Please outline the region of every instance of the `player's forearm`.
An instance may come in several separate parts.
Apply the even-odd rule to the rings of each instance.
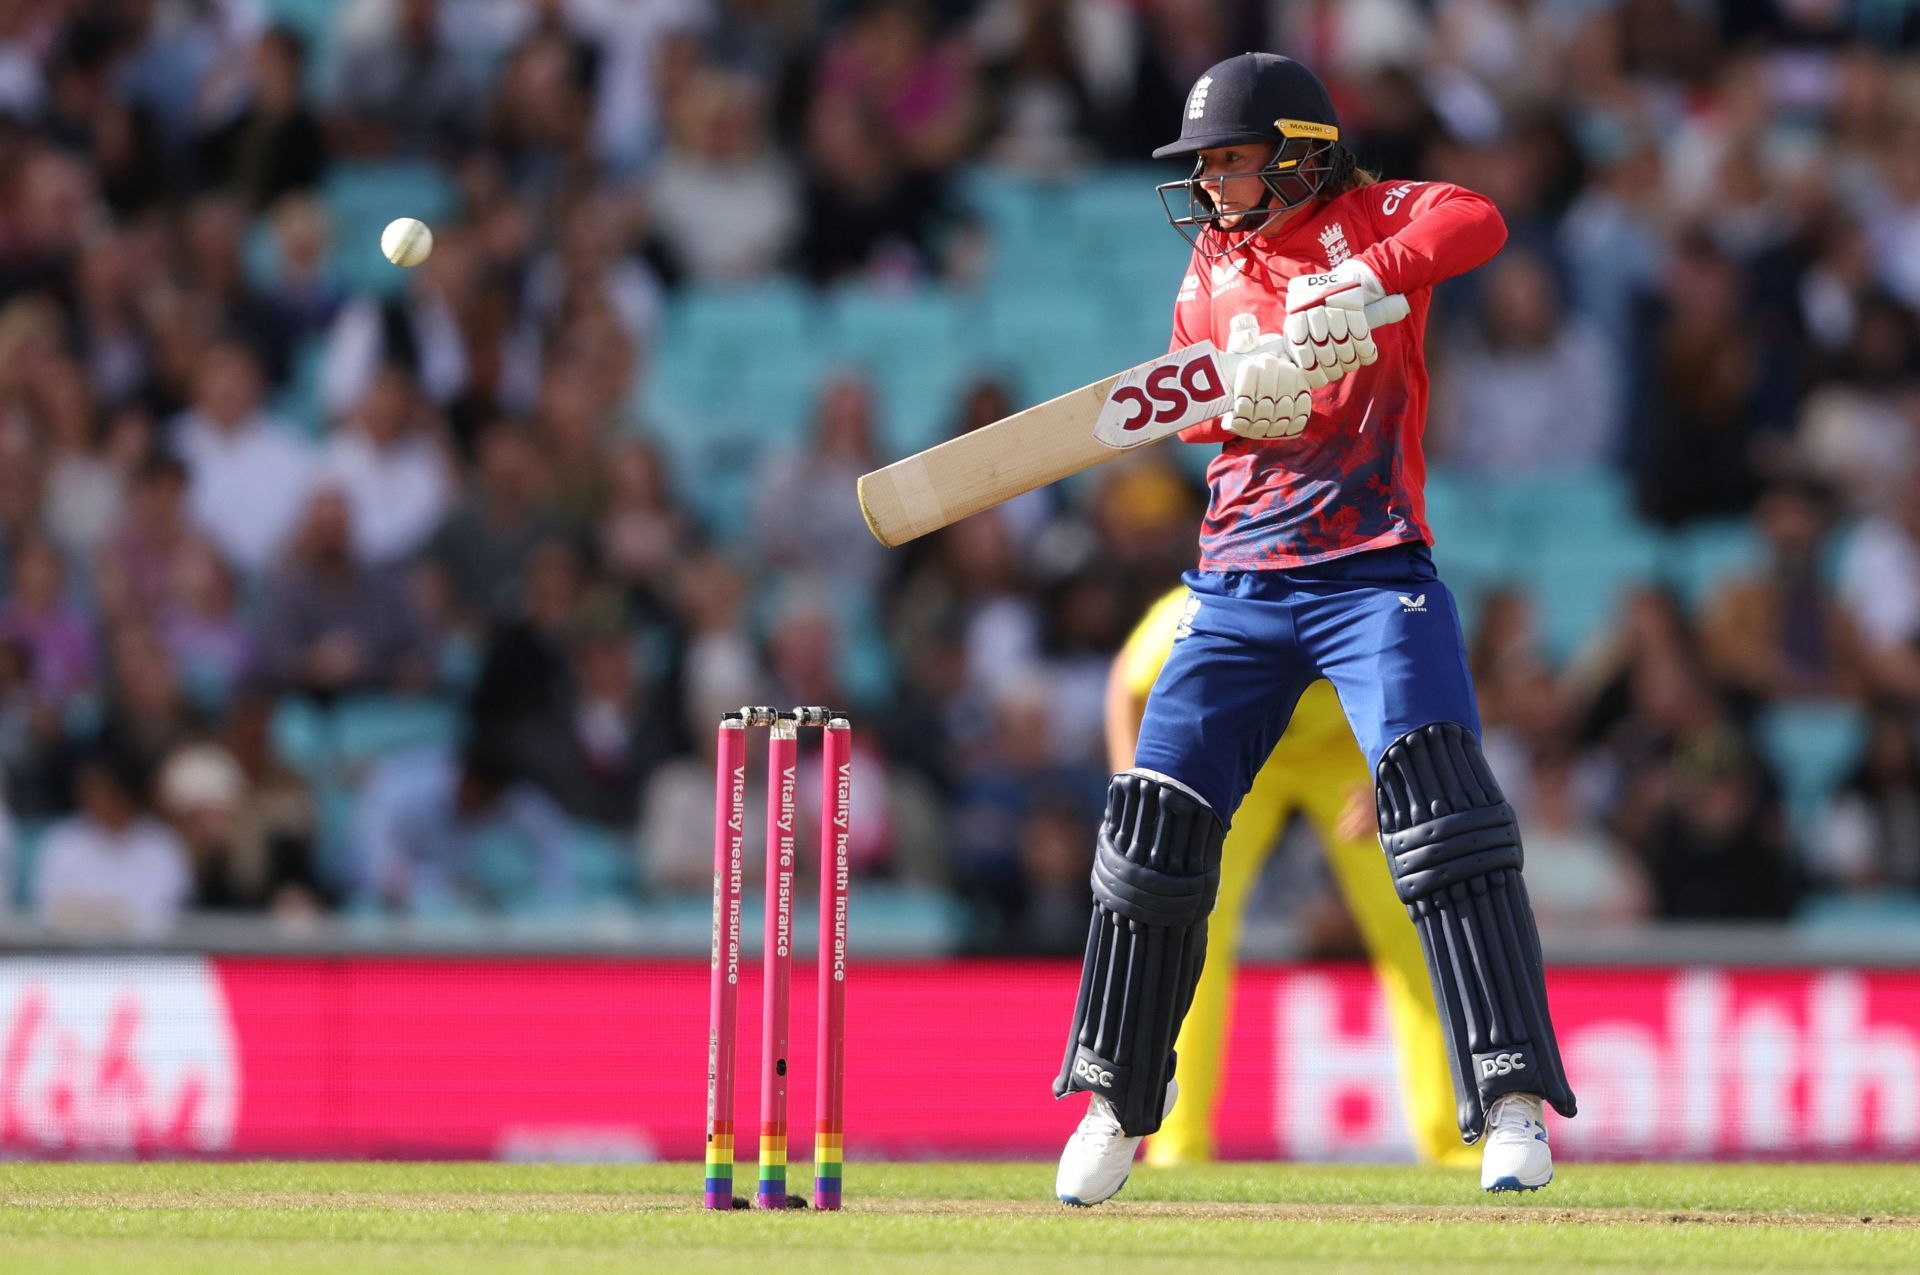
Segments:
[[[1358,259],[1373,270],[1386,293],[1408,293],[1431,286],[1484,264],[1500,250],[1508,236],[1503,218],[1491,201],[1477,193],[1453,187],[1394,234],[1378,242],[1360,254]]]

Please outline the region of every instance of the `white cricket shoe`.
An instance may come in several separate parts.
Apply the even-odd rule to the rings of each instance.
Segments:
[[[1543,1120],[1543,1100],[1535,1094],[1513,1093],[1496,1098],[1488,1114],[1482,1165],[1481,1186],[1485,1192],[1537,1190],[1552,1181],[1553,1168],[1547,1128]]]
[[[1063,1205],[1085,1207],[1100,1204],[1119,1192],[1129,1178],[1136,1151],[1143,1138],[1124,1134],[1113,1106],[1102,1094],[1092,1094],[1087,1112],[1063,1150],[1056,1178],[1056,1193]],[[1169,1078],[1162,1116],[1172,1110],[1178,1095],[1177,1083]]]

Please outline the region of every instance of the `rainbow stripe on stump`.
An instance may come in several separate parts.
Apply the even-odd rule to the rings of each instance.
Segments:
[[[759,1179],[756,1195],[756,1206],[765,1209],[783,1209],[787,1207],[787,1139],[784,1126],[763,1126],[760,1143]]]
[[[733,1132],[730,1124],[710,1131],[707,1139],[705,1177],[705,1207],[709,1209],[731,1209],[733,1197]]]
[[[817,1210],[838,1210],[841,1205],[842,1167],[843,1159],[843,1135],[839,1132],[820,1131],[816,1137],[814,1156],[815,1161],[814,1196],[813,1207]]]

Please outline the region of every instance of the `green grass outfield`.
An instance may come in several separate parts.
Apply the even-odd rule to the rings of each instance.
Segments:
[[[1537,1195],[1484,1197],[1472,1173],[1398,1167],[1227,1165],[1172,1171],[1140,1170],[1118,1200],[1094,1210],[1066,1210],[1050,1201],[1051,1164],[850,1164],[842,1214],[708,1214],[697,1207],[698,1165],[604,1167],[416,1164],[0,1164],[0,1272],[222,1275],[240,1271],[415,1275],[422,1273],[674,1271],[970,1272],[1069,1275],[1307,1268],[1330,1272],[1736,1271],[1920,1271],[1920,1166],[1564,1165],[1557,1183]]]

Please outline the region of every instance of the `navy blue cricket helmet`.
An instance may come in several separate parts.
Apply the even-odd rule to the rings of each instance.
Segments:
[[[1307,66],[1278,54],[1248,52],[1217,63],[1196,80],[1185,102],[1179,140],[1155,149],[1154,158],[1196,156],[1196,169],[1186,178],[1156,187],[1171,224],[1206,256],[1224,256],[1276,214],[1312,201],[1353,161],[1341,144],[1338,119],[1327,88]],[[1266,188],[1261,200],[1230,232],[1217,224],[1222,215],[1200,183],[1197,155],[1202,150],[1235,144],[1273,146],[1272,158],[1257,171]],[[1184,211],[1175,203],[1175,191],[1185,203]],[[1209,234],[1219,241],[1208,245]]]

